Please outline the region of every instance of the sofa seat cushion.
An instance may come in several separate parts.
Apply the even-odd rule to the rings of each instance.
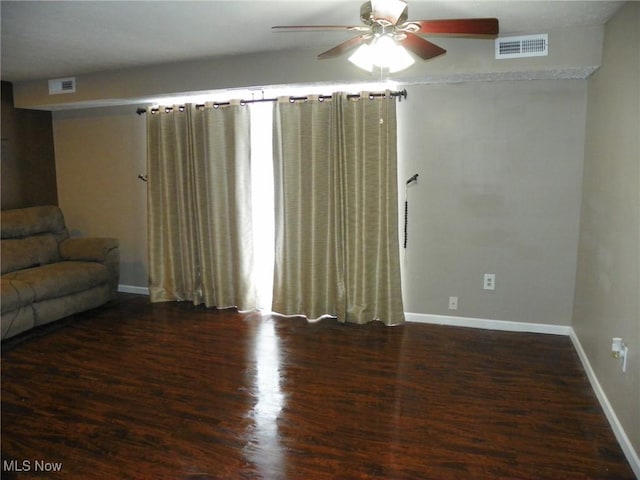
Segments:
[[[0,283],[0,296],[2,300],[0,304],[2,314],[20,309],[20,308],[31,304],[34,300],[34,293],[29,284],[18,280],[11,280],[2,276]]]
[[[71,294],[85,290],[108,282],[109,278],[107,268],[102,264],[94,262],[70,261],[65,261],[4,274],[3,279],[22,282],[28,284],[32,290],[36,302]]]

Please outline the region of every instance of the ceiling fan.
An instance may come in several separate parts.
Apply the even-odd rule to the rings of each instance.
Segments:
[[[358,49],[349,59],[363,68],[371,70],[371,64],[383,67],[380,57],[386,54],[391,58],[395,57],[394,64],[400,61],[401,65],[391,66],[390,71],[397,71],[413,63],[413,58],[405,51],[408,50],[425,61],[443,54],[447,51],[420,36],[423,35],[437,35],[494,38],[499,34],[498,20],[493,18],[442,19],[438,20],[408,20],[408,9],[407,2],[403,0],[371,0],[363,3],[360,10],[360,18],[364,25],[325,25],[279,26],[271,27],[277,31],[348,31],[359,32],[359,35],[343,42],[317,56],[321,59],[331,58]],[[363,55],[366,55],[364,66],[357,63]],[[406,56],[403,63],[400,58],[403,54]],[[378,49],[374,52],[372,48],[377,45]],[[397,49],[398,45],[405,48]]]

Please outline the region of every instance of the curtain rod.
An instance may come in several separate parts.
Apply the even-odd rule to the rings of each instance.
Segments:
[[[263,102],[274,102],[278,101],[278,98],[260,98],[262,99],[240,100],[240,105]],[[398,97],[399,101],[407,98],[407,89],[389,92],[391,97]],[[306,101],[309,96],[300,96],[302,97],[291,96],[288,100],[292,103],[299,101]],[[381,92],[377,93],[369,93],[369,99],[385,97],[387,93]],[[217,108],[221,106],[225,106],[230,105],[230,102],[213,102],[213,107]],[[319,101],[328,100],[332,98],[332,95],[319,95],[318,97]],[[147,108],[138,108],[136,112],[139,116],[147,112]],[[360,98],[362,94],[347,94],[348,99]],[[204,108],[205,104],[196,104],[196,108]],[[173,110],[173,107],[165,107],[165,111],[169,112]],[[155,113],[159,111],[159,108],[153,108],[150,112]]]

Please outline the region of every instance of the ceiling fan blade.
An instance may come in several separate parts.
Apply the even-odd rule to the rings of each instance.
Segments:
[[[373,19],[378,20],[385,20],[394,25],[398,23],[398,21],[405,21],[408,14],[407,3],[403,0],[371,0],[371,12]],[[366,4],[362,6],[365,7]]]
[[[272,26],[272,30],[284,32],[291,31],[366,31],[370,28],[365,26],[343,25],[301,25],[297,26],[293,25],[291,26]]]
[[[408,23],[420,26],[419,34],[424,35],[428,34],[435,35],[489,36],[497,36],[499,32],[499,26],[498,19],[494,18],[472,18],[468,19],[453,19],[431,20],[412,21]]]
[[[424,60],[430,59],[440,55],[446,53],[446,50],[416,35],[406,31],[406,38],[399,41],[400,44]]]
[[[354,49],[367,41],[372,36],[368,34],[364,34],[350,39],[318,55],[318,59],[324,59],[329,58],[340,55]]]

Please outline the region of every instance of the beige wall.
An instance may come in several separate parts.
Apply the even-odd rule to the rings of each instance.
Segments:
[[[121,284],[147,287],[146,220],[146,184],[138,179],[137,175],[146,171],[145,117],[136,114],[133,107],[114,108],[92,109],[54,113],[54,133],[59,202],[72,235],[83,236],[110,236],[119,238],[121,245]]]
[[[640,452],[640,149],[640,3],[630,2],[606,25],[602,68],[588,80],[588,106],[582,211],[573,327],[605,392],[636,451]],[[611,357],[611,338],[621,336],[630,348],[626,374],[621,372],[620,362]]]
[[[412,87],[407,101],[398,105],[400,176],[404,179],[419,172],[419,183],[409,188],[409,243],[404,255],[403,284],[406,311],[514,321],[566,325],[571,324],[579,220],[585,117],[586,81],[581,80],[476,83]],[[496,273],[496,291],[483,291],[483,273]],[[458,296],[458,311],[448,311],[448,296]]]

